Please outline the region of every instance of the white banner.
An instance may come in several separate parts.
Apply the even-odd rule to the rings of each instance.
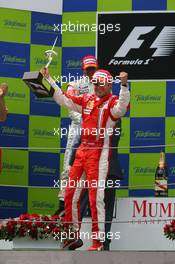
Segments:
[[[0,7],[7,8],[8,8],[33,11],[46,13],[57,14],[62,14],[62,12],[63,6],[62,8],[63,1],[61,0],[47,0],[49,1],[41,0],[0,0]]]
[[[111,244],[111,250],[128,251],[126,250],[141,251],[163,251],[161,250],[170,251],[175,251],[175,241],[171,241],[164,236],[163,228],[166,224],[166,219],[171,219],[175,218],[175,198],[132,198],[121,198],[117,199],[117,218],[113,218],[112,230],[111,228],[112,234],[116,234],[116,232],[120,232],[120,239],[114,239],[118,236],[113,236],[114,238]],[[83,220],[85,222],[82,226],[82,231],[87,231],[91,232],[91,224],[87,223],[92,219],[87,218]],[[86,240],[83,247],[81,250],[86,249],[92,242]],[[115,223],[116,221],[122,223]]]
[[[112,242],[112,248],[116,250],[148,250],[153,251],[158,250],[175,250],[175,242],[167,239],[164,235],[163,228],[166,224],[165,220],[175,218],[175,203],[174,198],[124,198],[122,199],[118,199],[117,204],[117,221],[121,222],[134,221],[131,223],[125,223],[113,224],[112,228],[113,232],[117,229],[120,233],[120,240]],[[116,219],[113,220],[116,221]],[[169,221],[166,222],[169,223]]]

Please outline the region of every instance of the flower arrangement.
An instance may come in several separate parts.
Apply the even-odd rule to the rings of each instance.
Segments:
[[[164,227],[164,234],[166,237],[167,238],[171,240],[175,240],[175,220],[174,220],[169,223],[171,224],[166,224]]]
[[[44,239],[49,237],[53,237],[54,239],[59,240],[59,235],[63,232],[68,232],[68,228],[63,225],[62,219],[58,216],[54,215],[55,216],[44,216],[37,214],[23,214],[16,218],[12,218],[5,222],[1,224],[0,225],[0,239],[2,239],[12,241],[14,238],[19,237],[29,237],[32,239]]]

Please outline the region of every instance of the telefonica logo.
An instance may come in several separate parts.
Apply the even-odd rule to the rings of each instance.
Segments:
[[[23,202],[19,201],[8,200],[4,199],[0,199],[0,207],[3,208],[13,208],[11,207],[16,208],[22,208],[24,204]]]
[[[175,176],[175,167],[170,167],[170,172],[172,176]]]
[[[151,103],[155,103],[153,104],[157,103],[160,103],[161,97],[161,96],[144,95],[138,94],[139,95],[135,95],[136,101],[138,102],[150,104]]]
[[[54,132],[53,131],[49,131],[38,129],[33,129],[33,136],[39,137],[37,136],[44,137],[54,137]]]
[[[45,201],[32,201],[32,207],[35,208],[41,209],[42,208],[46,208],[53,209],[54,207],[54,203],[49,202]]]
[[[170,132],[171,138],[175,138],[175,130],[171,130]]]
[[[7,20],[4,20],[4,26],[12,28],[22,29],[26,28],[27,24],[16,20],[5,19]]]
[[[134,173],[137,174],[150,174],[155,173],[155,168],[145,167],[146,168],[142,167],[134,167]]]
[[[35,23],[35,27],[36,31],[41,32],[43,31],[48,32],[52,32],[53,34],[54,30],[54,26],[52,25],[40,23]]]
[[[11,136],[15,135],[19,136],[23,136],[25,135],[25,131],[26,130],[13,127],[3,126],[1,128],[1,135],[13,135]]]
[[[11,163],[5,162],[3,162],[3,170],[4,170],[19,171],[17,172],[22,171],[24,170],[24,165],[19,165]]]
[[[155,138],[153,139],[158,138],[160,137],[160,132],[152,131],[144,131],[138,130],[140,131],[135,131],[135,134],[136,138],[149,138],[147,139]]]
[[[7,97],[10,99],[17,99],[22,100],[20,99],[25,99],[26,95],[25,93],[11,92],[10,91],[7,93]]]
[[[3,54],[5,55],[2,55],[3,63],[6,64],[10,64],[8,63],[13,64],[23,65],[26,64],[26,58],[19,57],[15,56],[11,56],[7,54]]]
[[[172,96],[171,94],[172,103],[175,103],[175,94],[173,94]]]
[[[44,59],[41,57],[42,58],[38,57],[35,57],[34,60],[36,65],[46,65],[48,63],[48,59]],[[57,61],[55,61],[53,60],[50,64],[50,65],[55,66],[57,65]]]
[[[47,166],[41,167],[43,166],[33,165],[32,167],[33,173],[48,174],[46,175],[50,174],[54,174],[55,176],[56,172],[56,169],[45,167]]]
[[[79,60],[67,60],[66,62],[67,68],[81,68],[81,61]]]
[[[53,104],[54,103],[52,98],[50,97],[42,97],[44,98],[40,97],[42,98],[36,97],[34,97],[34,100],[39,102],[39,103],[43,102],[44,103],[52,103]]]

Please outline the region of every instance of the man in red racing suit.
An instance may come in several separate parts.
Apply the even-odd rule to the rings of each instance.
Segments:
[[[92,219],[92,246],[88,250],[102,250],[103,245],[101,241],[104,234],[105,213],[104,194],[104,188],[100,184],[101,181],[105,181],[108,171],[110,155],[111,137],[113,134],[113,129],[118,118],[122,117],[125,113],[130,100],[130,94],[127,83],[128,74],[124,72],[120,72],[121,85],[121,89],[118,97],[112,95],[111,91],[112,85],[112,77],[108,71],[102,70],[97,70],[93,76],[92,80],[95,86],[95,94],[86,94],[79,96],[72,96],[62,92],[62,91],[52,80],[48,74],[47,76],[51,85],[55,90],[53,96],[54,99],[59,105],[64,106],[71,110],[82,113],[82,125],[81,144],[76,152],[75,160],[69,174],[69,184],[66,189],[65,198],[65,222],[72,223],[75,231],[78,235],[80,228],[80,204],[81,194],[83,190],[81,183],[84,179],[88,186],[88,190]]]

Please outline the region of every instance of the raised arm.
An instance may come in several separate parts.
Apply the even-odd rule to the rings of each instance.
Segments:
[[[128,74],[124,72],[121,72],[120,75],[121,83],[121,87],[118,100],[116,100],[115,104],[111,107],[110,111],[113,118],[119,118],[125,115],[126,112],[130,101],[130,94],[127,82],[128,78]]]
[[[45,68],[41,70],[41,71],[45,78],[51,86],[53,89],[53,99],[54,99],[56,103],[69,109],[70,110],[80,113],[82,113],[83,96],[77,96],[79,97],[72,95],[67,94],[69,93],[64,93],[51,77],[49,74],[48,70],[49,69]]]
[[[71,96],[79,96],[78,92],[77,91],[77,84],[76,82],[72,82],[68,84],[66,94],[70,95]],[[79,113],[71,110],[69,112],[69,116],[74,123],[76,124],[80,124],[82,116],[83,115]]]

